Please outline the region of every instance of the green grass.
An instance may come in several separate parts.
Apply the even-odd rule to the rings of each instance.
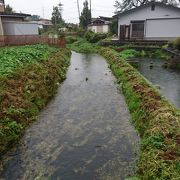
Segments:
[[[73,43],[68,45],[69,48],[74,51],[85,54],[94,53],[96,53],[98,49],[98,48],[97,44],[92,44],[88,42],[84,39],[83,38],[79,38],[79,40]]]

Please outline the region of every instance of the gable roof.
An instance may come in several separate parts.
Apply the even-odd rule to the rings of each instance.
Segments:
[[[176,7],[172,5],[163,3],[161,2],[152,2],[154,1],[147,3],[135,8],[129,9],[131,10],[126,10],[123,12],[119,12],[114,16],[112,17],[116,17],[123,16],[130,13],[137,11],[146,7],[148,7],[154,4],[157,5],[164,7],[173,9],[180,12],[180,7]]]

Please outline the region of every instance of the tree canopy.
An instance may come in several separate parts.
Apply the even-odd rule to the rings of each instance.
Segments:
[[[131,9],[137,7],[141,5],[146,4],[149,2],[151,2],[151,0],[124,0],[120,1],[116,0],[115,3],[116,12],[123,12],[123,11]],[[161,1],[157,1],[160,2],[167,4],[170,4],[176,6],[179,4],[180,0],[159,0]]]
[[[53,25],[58,26],[56,25],[60,26],[63,26],[65,23],[62,17],[63,5],[64,4],[60,3],[58,5],[53,7],[52,18],[51,18]]]
[[[39,21],[40,20],[40,16],[38,15],[32,15],[31,18],[32,21]]]
[[[85,29],[87,28],[88,24],[92,23],[91,22],[91,12],[88,6],[88,1],[86,0],[85,1],[83,4],[83,9],[81,13],[80,20],[80,26]]]
[[[15,12],[12,7],[8,4],[5,6],[5,12],[10,13],[11,13]]]

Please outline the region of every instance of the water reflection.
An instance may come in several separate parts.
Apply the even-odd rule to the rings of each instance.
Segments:
[[[60,88],[57,95],[41,113],[38,121],[29,128],[25,134],[19,146],[7,154],[4,161],[4,166],[0,177],[10,180],[19,179],[29,180],[34,179],[48,179],[79,180],[108,179],[117,180],[123,179],[133,170],[130,166],[134,163],[136,156],[137,146],[139,139],[134,129],[129,120],[130,116],[123,97],[118,91],[116,86],[113,81],[115,80],[108,68],[106,61],[98,55],[84,55],[73,53],[71,65],[69,68],[66,80]]]
[[[160,86],[160,90],[165,97],[172,103],[177,107],[180,108],[180,71],[171,69],[166,69],[161,66],[166,62],[164,60],[156,59],[144,58],[139,60],[139,65],[138,70],[151,82],[155,85],[156,85]],[[153,67],[151,69],[150,66],[151,61],[153,63]]]

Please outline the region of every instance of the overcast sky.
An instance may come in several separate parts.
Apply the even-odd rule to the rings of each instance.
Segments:
[[[8,4],[13,7],[13,8],[16,12],[20,12],[34,14],[40,15],[42,17],[47,18],[51,18],[51,14],[52,12],[53,6],[57,5],[60,1],[58,0],[11,0],[5,0],[5,3]],[[104,16],[112,16],[114,11],[114,7],[113,7],[115,0],[92,0],[92,15],[93,17]],[[71,22],[76,23],[79,21],[78,19],[77,0],[61,0],[61,3],[64,5],[63,18],[64,18],[66,22]],[[84,0],[79,0],[80,5],[80,9],[82,12],[83,4]]]

